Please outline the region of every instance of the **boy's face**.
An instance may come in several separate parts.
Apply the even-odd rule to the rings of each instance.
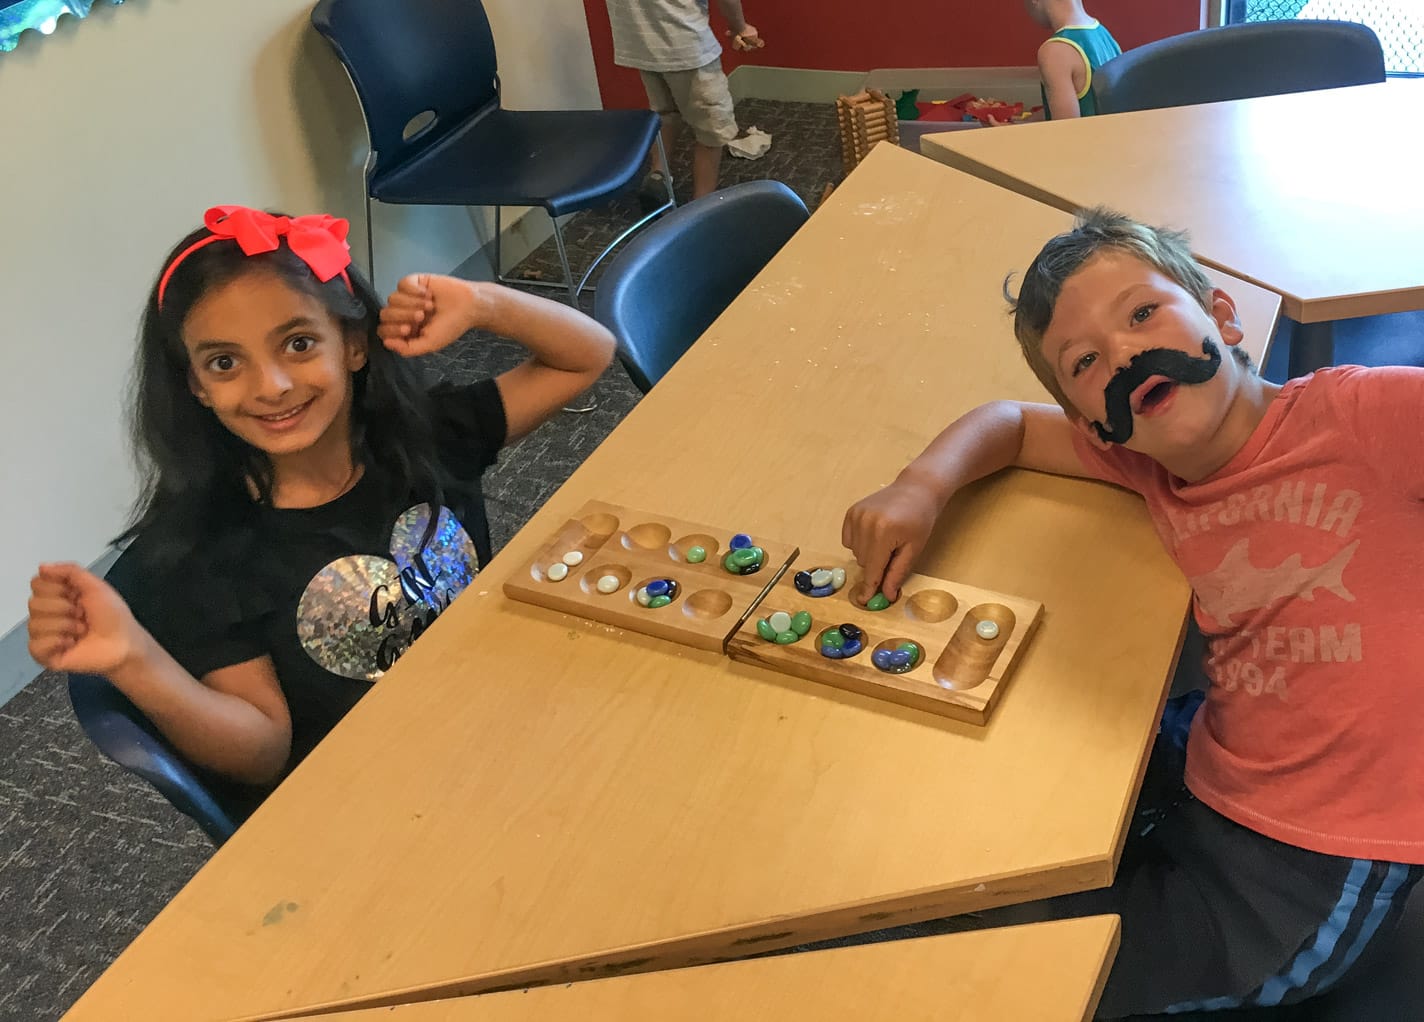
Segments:
[[[1024,0],[1025,9],[1031,18],[1042,27],[1047,28],[1051,28],[1052,24],[1043,6],[1043,0]]]
[[[1249,373],[1226,349],[1243,340],[1233,302],[1222,290],[1213,291],[1210,314],[1185,289],[1151,265],[1126,254],[1110,251],[1094,256],[1065,281],[1040,348],[1072,406],[1069,419],[1096,445],[1106,450],[1109,438],[1160,461],[1173,459],[1211,442]],[[1137,356],[1147,355],[1130,372],[1123,373]]]

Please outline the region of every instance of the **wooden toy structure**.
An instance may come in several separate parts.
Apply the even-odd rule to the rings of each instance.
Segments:
[[[838,97],[836,103],[844,169],[847,174],[866,156],[874,145],[883,141],[899,144],[899,132],[894,101],[878,90],[864,90],[854,95]]]

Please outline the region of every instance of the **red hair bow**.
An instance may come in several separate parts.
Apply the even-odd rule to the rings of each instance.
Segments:
[[[211,235],[194,243],[174,258],[160,279],[157,291],[158,304],[161,308],[166,287],[175,270],[193,251],[217,241],[233,239],[247,256],[277,251],[284,236],[291,251],[309,267],[318,280],[324,283],[339,275],[351,289],[350,279],[345,271],[352,261],[347,240],[349,221],[325,214],[309,215],[295,217],[275,216],[264,211],[242,206],[216,206],[206,211],[203,222]]]

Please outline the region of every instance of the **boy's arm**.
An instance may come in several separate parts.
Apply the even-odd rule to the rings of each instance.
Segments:
[[[384,345],[406,356],[426,354],[446,347],[471,330],[482,330],[516,341],[530,352],[531,358],[495,379],[505,410],[507,443],[525,435],[594,383],[611,362],[617,345],[612,335],[596,321],[569,306],[491,283],[427,274],[415,274],[402,278],[381,314],[378,332]]]
[[[1011,465],[1063,475],[1099,478],[1082,460],[1073,444],[1074,427],[1060,408],[1052,405],[999,401],[976,408],[951,424],[888,486],[851,507],[844,518],[842,539],[863,569],[863,581],[852,597],[862,604],[879,590],[892,600],[898,598],[899,589],[929,537],[939,515],[958,489]]]
[[[718,7],[729,26],[736,48],[741,49],[750,49],[759,48],[760,44],[757,30],[745,20],[741,0],[718,0]]]
[[[1076,118],[1081,115],[1074,78],[1075,71],[1083,66],[1083,59],[1077,48],[1067,43],[1050,39],[1042,44],[1038,51],[1038,64],[1047,100],[1049,114],[1053,120]]]

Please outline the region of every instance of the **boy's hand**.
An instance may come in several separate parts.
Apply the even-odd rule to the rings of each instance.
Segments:
[[[749,51],[763,48],[765,44],[755,27],[750,24],[744,24],[740,31],[733,32],[730,28],[725,34],[732,39],[733,49],[740,51]]]
[[[943,504],[930,490],[914,482],[902,479],[859,501],[847,511],[843,524],[842,541],[854,554],[863,571],[862,581],[851,594],[853,600],[863,606],[878,590],[892,601],[898,599],[901,585],[927,542]]]
[[[42,564],[31,582],[32,595],[28,605],[29,654],[45,669],[110,675],[133,660],[144,647],[144,633],[124,600],[108,583],[74,563]]]
[[[386,347],[406,357],[428,354],[443,349],[469,331],[483,326],[487,304],[477,283],[446,276],[427,274],[413,274],[402,278],[380,313],[377,333]]]

